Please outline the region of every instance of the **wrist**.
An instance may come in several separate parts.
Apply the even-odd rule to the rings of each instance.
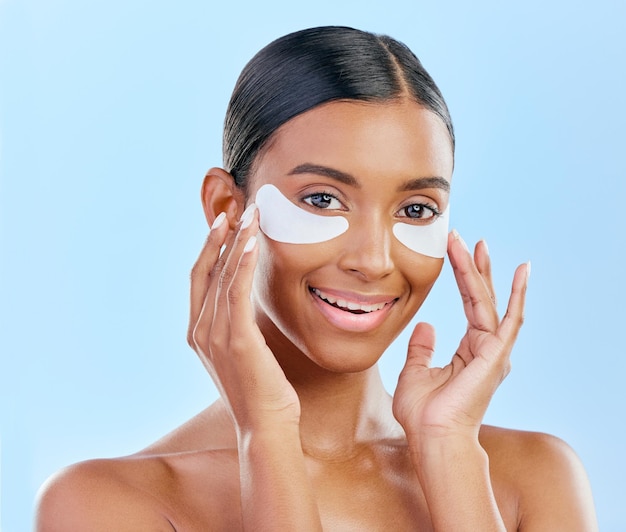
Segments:
[[[313,530],[317,532],[322,529],[316,500],[308,473],[300,439],[299,425],[292,423],[272,423],[258,427],[254,430],[249,427],[245,430],[238,431],[239,463],[243,528],[253,530]]]
[[[407,440],[410,447],[416,449],[434,447],[463,446],[478,442],[478,438],[480,430],[480,425],[476,426],[472,425],[450,427],[438,425],[434,426],[421,426],[417,430],[411,431],[405,430]]]
[[[422,436],[416,441],[409,440],[409,449],[414,465],[420,469],[429,468],[429,469],[442,467],[451,468],[460,460],[483,464],[488,463],[488,455],[481,445],[476,435],[469,433],[443,434]]]
[[[253,446],[261,448],[266,446],[270,448],[291,446],[293,444],[297,444],[300,448],[300,429],[299,424],[294,421],[289,421],[267,420],[262,423],[251,424],[244,426],[238,426],[236,431],[240,449],[246,448]]]
[[[248,437],[251,435],[270,437],[275,434],[299,432],[300,418],[300,413],[299,409],[265,410],[259,410],[252,412],[233,414],[231,413],[238,437]]]
[[[462,436],[458,437],[442,437],[426,439],[418,446],[411,449],[411,459],[425,496],[436,529],[447,530],[485,530],[504,531],[505,529],[492,486],[489,467],[489,458],[476,437]]]

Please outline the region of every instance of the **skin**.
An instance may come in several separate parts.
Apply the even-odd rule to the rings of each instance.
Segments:
[[[225,170],[210,169],[203,186],[202,199],[207,220],[213,227],[192,273],[189,339],[222,395],[218,401],[159,442],[130,457],[84,462],[61,472],[44,487],[39,501],[37,530],[403,530],[597,530],[589,483],[577,457],[565,443],[551,436],[483,426],[481,422],[492,395],[510,370],[510,353],[522,323],[529,264],[516,269],[506,313],[501,319],[496,310],[488,250],[480,241],[471,254],[456,231],[449,235],[448,252],[469,325],[447,367],[429,367],[436,339],[433,327],[422,322],[415,327],[408,347],[407,360],[392,398],[383,388],[377,365],[381,354],[417,312],[439,274],[444,261],[412,252],[394,238],[391,229],[408,205],[427,204],[442,211],[447,205],[453,162],[449,138],[439,118],[409,99],[383,104],[335,102],[314,109],[291,120],[278,131],[257,161],[246,192],[237,188]],[[258,232],[258,213],[250,205],[257,189],[265,183],[274,183],[291,201],[323,216],[338,208],[351,224],[347,232],[331,241],[309,245],[278,244]],[[359,303],[387,303],[381,311],[352,324],[319,298],[310,289],[315,288]],[[331,194],[339,200],[323,210],[310,204],[313,193]],[[293,171],[306,163],[342,172],[343,181],[324,170]]]

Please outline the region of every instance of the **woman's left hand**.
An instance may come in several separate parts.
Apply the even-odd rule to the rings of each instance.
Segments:
[[[510,370],[510,354],[523,320],[525,295],[531,264],[520,265],[516,270],[506,313],[501,321],[498,315],[492,281],[490,260],[485,242],[477,243],[473,258],[457,232],[451,232],[448,242],[448,253],[461,296],[468,323],[467,330],[449,364],[442,368],[430,366],[435,344],[435,333],[433,327],[425,323],[417,324],[410,339],[407,361],[400,375],[393,403],[394,414],[405,430],[410,446],[421,445],[430,437],[470,437],[476,441],[485,412],[494,393]]]

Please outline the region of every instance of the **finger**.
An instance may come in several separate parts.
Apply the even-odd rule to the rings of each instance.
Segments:
[[[498,329],[497,334],[502,341],[511,348],[516,339],[520,329],[524,321],[524,316],[525,302],[529,276],[530,276],[530,262],[518,266],[514,275],[511,292],[506,312]]]
[[[199,316],[204,304],[211,280],[211,273],[214,269],[216,264],[219,260],[220,252],[228,233],[228,224],[224,223],[226,219],[226,213],[221,213],[215,220],[210,230],[209,234],[200,254],[191,271],[190,296],[190,315],[187,338],[189,343],[192,343],[191,333],[197,322]]]
[[[239,279],[239,271],[241,267],[247,273],[249,269],[253,272],[256,259],[255,241],[250,239],[258,232],[258,213],[255,205],[251,203],[242,216],[230,252],[226,258],[218,278],[217,284],[209,289],[214,292],[214,320],[216,329],[221,331],[232,330],[237,323],[245,323],[245,328],[250,328],[250,323],[247,318],[251,315],[250,295],[251,285],[251,274],[247,287],[241,287]],[[231,306],[243,292],[246,305],[239,305],[237,311],[242,312],[249,308],[249,313],[244,315],[231,316]],[[229,332],[230,337],[234,337],[233,333]],[[226,319],[229,323],[223,323]]]
[[[228,288],[227,298],[228,302],[228,315],[233,338],[266,343],[258,327],[250,327],[250,323],[254,323],[254,312],[250,299],[258,253],[258,244],[256,235],[248,233],[235,273]],[[255,229],[256,222],[251,229]]]
[[[435,348],[435,330],[429,323],[420,322],[415,327],[411,335],[409,342],[407,357],[405,368],[417,366],[425,369],[430,367]]]
[[[194,312],[193,316],[194,320],[189,326],[196,326],[199,320],[201,314],[206,321],[210,322],[214,313],[215,303],[215,296],[221,273],[234,245],[236,234],[236,230],[230,230],[229,223],[224,223],[219,226],[219,231],[226,231],[226,237],[222,242],[217,257],[213,262],[213,264],[204,275],[205,289],[204,298],[194,302]],[[216,223],[213,224],[212,231],[216,231]],[[223,225],[226,228],[222,229]]]
[[[465,313],[470,326],[483,331],[492,332],[496,330],[499,320],[489,290],[478,269],[465,243],[455,230],[450,234],[448,251],[455,278],[461,295]]]
[[[215,310],[216,295],[218,288],[220,276],[226,262],[232,251],[234,244],[236,235],[235,231],[229,230],[225,241],[221,248],[219,255],[213,267],[210,271],[208,277],[208,288],[206,292],[204,300],[200,309],[200,313],[197,317],[196,326],[201,317],[207,322],[211,323]]]
[[[493,283],[491,263],[487,244],[485,240],[481,240],[475,245],[474,256],[474,261],[484,281],[494,306],[497,310],[497,300]]]
[[[213,329],[214,318],[220,315],[217,310],[220,306],[219,300],[223,278],[229,267],[229,262],[232,266],[232,255],[237,252],[237,245],[240,240],[239,236],[242,228],[244,216],[242,216],[235,231],[230,231],[224,243],[222,251],[207,275],[208,288],[202,301],[195,300],[193,305],[199,305],[200,309],[195,320],[190,322],[188,334],[192,336],[192,347],[198,348],[205,354],[209,354],[208,346],[209,336],[212,341],[216,341],[218,334],[222,336],[230,334],[228,326],[221,329],[217,327]],[[193,311],[198,311],[196,306]]]

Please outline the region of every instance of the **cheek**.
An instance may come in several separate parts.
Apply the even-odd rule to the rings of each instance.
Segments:
[[[304,281],[306,274],[329,262],[328,247],[322,244],[318,245],[294,245],[277,243],[260,233],[258,237],[259,241],[259,253],[254,282],[254,293],[258,300],[265,308],[289,305],[299,294],[305,290]]]
[[[426,298],[441,273],[445,259],[438,259],[427,257],[420,255],[420,259],[416,260],[416,254],[404,248],[403,253],[407,260],[403,261],[405,276],[411,287],[411,293],[413,300],[413,304],[417,306],[416,311]]]
[[[275,242],[260,232],[257,236],[259,243],[259,255],[257,265],[257,271],[262,272],[264,276],[271,276],[280,273],[283,275],[295,275],[311,268],[317,262],[313,259],[319,255],[319,251],[324,247],[321,245],[294,245]]]

